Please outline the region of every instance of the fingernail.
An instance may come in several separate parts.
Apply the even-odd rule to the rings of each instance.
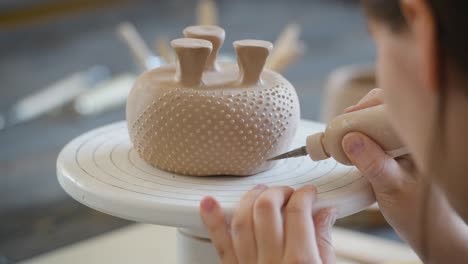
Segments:
[[[267,185],[261,184],[256,185],[253,189],[254,190],[263,190],[269,187],[265,186]]]
[[[353,106],[348,107],[343,110],[344,113],[347,113],[353,110],[356,106],[353,105]]]
[[[305,185],[304,187],[308,188],[314,195],[314,196],[317,195],[317,191],[318,191],[317,187],[314,185]]]
[[[356,135],[346,135],[344,141],[344,151],[345,151],[347,155],[356,156],[360,154],[361,154],[365,147],[363,139],[360,136]]]
[[[204,212],[211,213],[215,207],[216,203],[214,199],[212,198],[208,198],[203,200],[202,201],[201,206]]]

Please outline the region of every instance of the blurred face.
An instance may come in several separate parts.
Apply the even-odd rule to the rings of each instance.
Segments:
[[[377,46],[377,77],[378,87],[384,89],[384,98],[386,105],[389,119],[401,139],[413,155],[417,167],[419,171],[426,172],[428,168],[430,146],[428,149],[428,143],[433,133],[432,129],[434,122],[433,117],[436,112],[436,106],[435,101],[429,89],[425,88],[425,85],[423,60],[417,46],[417,42],[410,32],[394,32],[387,26],[375,21],[369,20],[369,29],[374,40]]]
[[[410,151],[419,172],[426,176],[434,176],[435,181],[444,191],[453,208],[468,222],[468,193],[466,189],[468,178],[466,174],[468,167],[466,160],[468,153],[468,146],[465,139],[468,132],[468,126],[466,122],[466,115],[468,111],[468,104],[464,95],[456,94],[462,89],[466,89],[467,79],[457,79],[449,68],[445,69],[449,74],[444,83],[444,87],[440,87],[439,57],[435,47],[436,39],[428,16],[421,15],[405,30],[396,32],[391,30],[388,26],[376,21],[369,20],[369,28],[377,46],[377,77],[378,87],[383,89],[388,117],[400,138]],[[444,127],[436,127],[439,111],[437,103],[441,88],[446,89],[447,95],[446,102],[447,106],[444,118],[446,122]],[[445,133],[445,138],[433,138],[438,129],[443,129]],[[443,142],[442,151],[436,149],[434,144],[435,140]],[[434,168],[431,162],[434,157],[437,161],[437,173],[429,170]]]

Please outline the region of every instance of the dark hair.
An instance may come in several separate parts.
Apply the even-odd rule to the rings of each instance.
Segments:
[[[432,9],[436,24],[439,44],[442,54],[449,56],[457,65],[460,70],[468,72],[468,52],[465,51],[468,46],[468,37],[466,33],[468,26],[468,17],[465,12],[468,11],[468,1],[464,0],[427,0],[428,5]],[[385,23],[393,30],[397,32],[405,30],[407,25],[401,9],[399,0],[361,0],[367,15],[374,20]]]
[[[399,32],[406,28],[406,22],[400,8],[399,1],[395,0],[391,1],[385,0],[362,0],[363,5],[367,15],[371,18],[377,21],[382,22],[388,25],[394,32]]]
[[[468,44],[468,37],[465,32],[468,25],[468,18],[465,11],[468,11],[468,1],[464,0],[426,0],[433,13],[435,21],[437,38],[437,45],[439,56],[442,56],[439,67],[440,73],[439,84],[440,88],[438,104],[438,113],[434,125],[435,131],[432,142],[434,150],[445,151],[443,147],[443,140],[445,133],[445,121],[447,89],[446,85],[447,72],[446,63],[448,57],[453,62],[456,70],[463,74],[468,73],[468,52],[464,52]],[[400,33],[408,29],[406,20],[401,9],[400,0],[361,0],[368,16],[373,20],[386,25],[394,32]],[[432,185],[429,183],[423,192],[423,208],[421,208],[421,224],[420,229],[421,257],[426,263],[431,261],[429,249],[430,238],[435,239],[428,226],[428,222],[431,218],[430,214],[429,199],[432,199]],[[435,165],[436,155],[431,156],[432,174],[441,173],[439,168]],[[468,89],[464,88],[464,93],[468,96]]]

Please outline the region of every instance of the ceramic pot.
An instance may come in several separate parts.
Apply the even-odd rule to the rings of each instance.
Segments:
[[[300,118],[299,101],[293,86],[278,73],[263,68],[272,46],[270,42],[258,40],[243,40],[234,42],[238,62],[216,62],[216,55],[224,40],[224,30],[216,26],[194,26],[184,29],[185,38],[177,39],[171,42],[178,58],[177,64],[164,66],[144,73],[137,79],[128,97],[126,114],[130,137],[136,151],[149,164],[160,169],[180,174],[198,176],[221,175],[234,175],[239,176],[252,175],[271,168],[275,164],[265,160],[288,150],[295,134]]]

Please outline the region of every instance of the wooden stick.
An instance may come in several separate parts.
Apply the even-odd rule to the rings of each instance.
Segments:
[[[218,11],[216,3],[212,0],[199,0],[198,5],[196,10],[197,20],[197,24],[200,25],[218,25]]]
[[[274,43],[274,48],[270,57],[267,63],[267,66],[270,67],[270,65],[276,65],[278,60],[283,56],[288,53],[291,48],[296,45],[295,41],[298,41],[300,32],[300,27],[296,24],[288,24],[280,34],[276,41]]]
[[[277,72],[282,72],[284,71],[292,64],[304,54],[305,50],[305,46],[302,42],[292,47],[286,52],[277,57],[275,62],[274,63],[270,63],[269,68],[270,69]]]
[[[300,36],[300,26],[296,24],[288,24],[275,42],[273,51],[267,62],[266,67],[272,70],[277,71],[281,71],[285,69],[296,60],[303,54],[306,48],[304,43],[299,40]]]
[[[168,64],[170,64],[175,63],[176,59],[174,51],[170,46],[170,42],[168,38],[164,37],[157,37],[154,44],[154,49],[159,56],[163,58],[164,61]]]
[[[129,22],[124,22],[119,24],[117,28],[117,32],[121,39],[126,43],[130,50],[137,64],[144,70],[148,70],[147,59],[152,55],[150,50],[137,30],[133,24]]]

